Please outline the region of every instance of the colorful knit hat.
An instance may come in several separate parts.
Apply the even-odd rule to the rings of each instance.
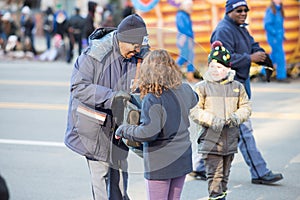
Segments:
[[[208,63],[212,62],[216,62],[220,63],[226,67],[232,68],[231,67],[231,61],[230,63],[231,57],[230,52],[224,47],[220,41],[216,41],[211,45],[211,49],[212,49],[208,57]]]

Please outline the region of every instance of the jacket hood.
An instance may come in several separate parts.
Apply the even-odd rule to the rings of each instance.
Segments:
[[[117,29],[113,27],[106,27],[104,28],[99,28],[94,31],[94,33],[93,31],[89,37],[89,40],[93,40],[102,38],[103,37],[109,33]]]

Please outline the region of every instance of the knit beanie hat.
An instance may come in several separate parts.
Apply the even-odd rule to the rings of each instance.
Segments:
[[[148,35],[145,22],[144,21],[140,16],[136,14],[132,14],[123,19],[120,23],[117,28],[117,37],[119,41],[128,43],[146,45],[148,44]]]
[[[217,41],[213,42],[212,46],[211,50],[212,49],[208,57],[208,63],[213,62],[215,62],[220,63],[226,67],[231,68],[231,61],[230,63],[231,56],[229,51],[224,47],[220,41]]]
[[[236,8],[242,6],[246,6],[247,8],[248,9],[249,9],[246,1],[244,0],[227,0],[226,3],[226,14],[230,12]]]

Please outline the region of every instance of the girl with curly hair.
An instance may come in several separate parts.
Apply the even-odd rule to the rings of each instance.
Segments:
[[[182,83],[182,75],[179,68],[169,53],[165,50],[153,50],[146,56],[141,65],[138,85],[141,93],[142,103],[140,125],[121,125],[117,130],[115,136],[117,139],[124,138],[134,141],[143,142],[144,172],[144,176],[146,180],[147,192],[147,196],[149,200],[164,199],[180,199],[181,194],[186,174],[192,172],[192,152],[188,129],[190,125],[188,116],[190,111],[198,102],[198,96],[187,83]]]

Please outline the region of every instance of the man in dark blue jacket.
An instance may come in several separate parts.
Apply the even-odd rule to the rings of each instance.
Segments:
[[[123,19],[116,30],[112,29],[96,29],[89,38],[89,46],[77,59],[75,63],[71,79],[70,97],[68,119],[65,141],[66,146],[72,150],[86,157],[91,174],[93,194],[94,200],[102,199],[104,200],[109,199],[114,200],[129,199],[126,193],[127,181],[127,160],[128,148],[121,142],[116,141],[113,136],[118,124],[113,111],[114,99],[119,98],[130,99],[129,93],[135,77],[138,60],[137,55],[140,51],[142,45],[148,44],[148,35],[145,23],[139,15],[134,14]],[[121,169],[123,177],[125,180],[121,189],[119,188],[120,174],[119,169]]]
[[[268,56],[250,34],[246,28],[247,24],[245,23],[249,9],[246,1],[242,0],[227,0],[226,5],[226,13],[224,19],[220,21],[212,34],[210,42],[212,43],[217,40],[221,41],[223,45],[231,54],[232,69],[236,71],[235,79],[244,85],[249,98],[250,100],[251,94],[249,73],[252,62],[257,63],[262,63],[267,62]],[[284,178],[281,173],[274,173],[266,167],[268,166],[257,148],[250,119],[249,120],[240,125],[241,133],[239,147],[246,162],[250,169],[252,183],[259,184],[268,184],[276,182]],[[193,175],[197,176],[197,173]],[[198,175],[202,175],[200,172]]]

